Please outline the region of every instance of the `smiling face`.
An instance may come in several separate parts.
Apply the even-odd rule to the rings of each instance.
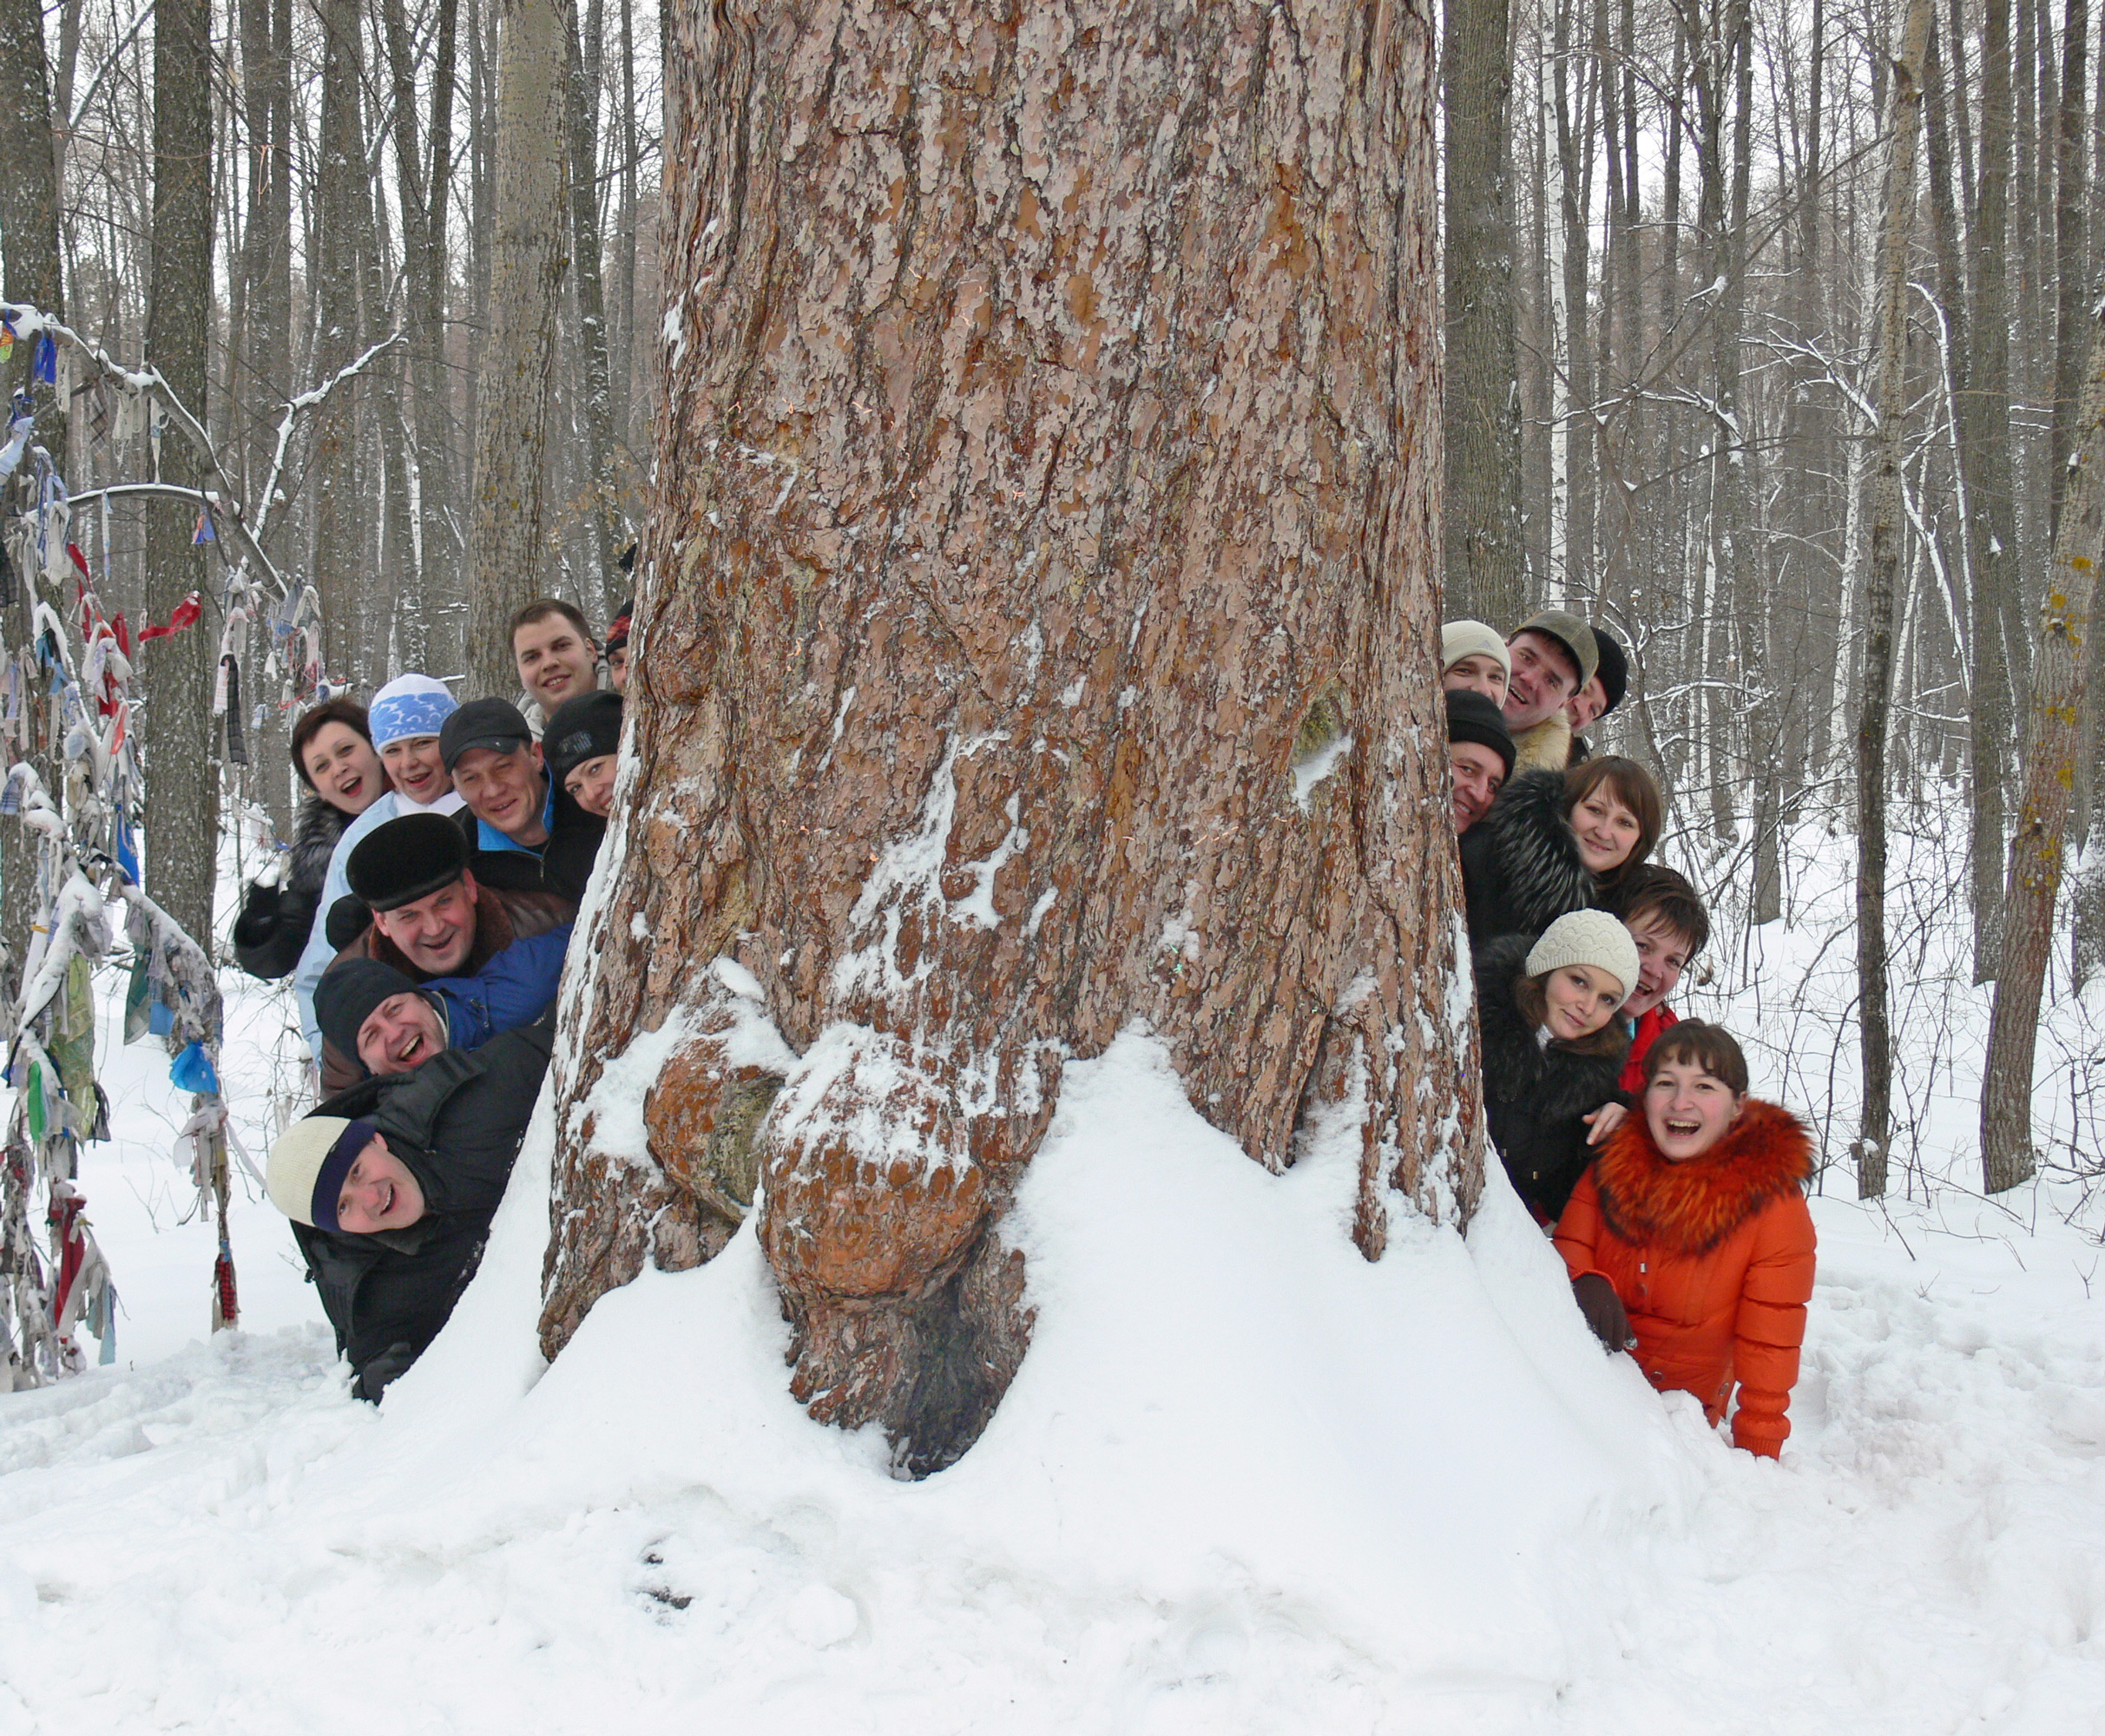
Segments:
[[[475,817],[520,844],[534,848],[546,842],[549,835],[543,819],[545,794],[541,745],[536,742],[503,753],[490,748],[473,748],[457,755],[453,770],[454,786]]]
[[[1477,741],[1457,741],[1449,744],[1453,791],[1453,817],[1457,834],[1467,831],[1488,809],[1505,779],[1506,763],[1498,753]]]
[[[425,1200],[415,1177],[388,1148],[384,1137],[376,1134],[350,1167],[338,1200],[338,1227],[347,1233],[366,1233],[405,1228],[420,1220],[425,1212]]]
[[[438,735],[409,737],[388,742],[380,751],[380,759],[395,789],[406,799],[428,808],[452,789],[452,782],[444,766]]]
[[[1444,691],[1477,691],[1495,703],[1503,706],[1507,699],[1507,679],[1505,668],[1489,653],[1478,653],[1460,658],[1445,670],[1441,683]]]
[[[1643,835],[1640,818],[1622,802],[1606,783],[1595,786],[1574,806],[1569,816],[1582,865],[1595,875],[1607,874],[1623,865]]]
[[[477,890],[471,873],[464,871],[461,879],[420,899],[391,910],[373,914],[373,925],[398,948],[412,964],[427,977],[458,974],[466,963],[476,941]]]
[[[1638,985],[1623,1009],[1627,1016],[1635,1019],[1655,1008],[1673,993],[1694,950],[1689,938],[1654,911],[1643,911],[1624,924],[1636,945],[1640,963]]]
[[[624,644],[607,651],[607,661],[610,684],[614,691],[625,694],[628,686],[629,667],[628,646]]]
[[[562,614],[554,613],[514,629],[515,663],[523,685],[548,713],[566,700],[593,689],[595,684],[597,653],[592,642]]]
[[[1603,1029],[1623,1000],[1623,987],[1608,970],[1588,963],[1557,967],[1544,982],[1545,1023],[1552,1037],[1567,1042],[1575,1041]]]
[[[610,814],[618,757],[608,753],[588,760],[572,769],[564,779],[565,788],[586,812],[604,819]]]
[[[1540,723],[1567,704],[1578,686],[1578,668],[1569,649],[1554,638],[1531,628],[1517,634],[1508,646],[1512,671],[1503,706],[1507,724],[1516,733]]]
[[[1661,1155],[1676,1163],[1703,1155],[1730,1130],[1744,1108],[1745,1095],[1734,1093],[1729,1085],[1693,1062],[1670,1058],[1661,1062],[1652,1074],[1645,1089],[1643,1105],[1648,1128]]]
[[[1575,731],[1582,730],[1606,713],[1608,708],[1606,691],[1597,674],[1573,695],[1566,706],[1567,713]]]
[[[301,762],[312,786],[321,798],[347,815],[355,816],[362,812],[387,789],[385,775],[379,759],[365,736],[344,723],[332,721],[323,725],[301,748]]]
[[[358,1032],[358,1056],[369,1072],[377,1075],[409,1072],[447,1047],[446,1033],[441,1017],[424,994],[406,990],[383,1000],[366,1018]]]

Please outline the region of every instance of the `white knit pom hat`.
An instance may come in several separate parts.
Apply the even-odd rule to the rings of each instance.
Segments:
[[[1464,619],[1444,623],[1441,628],[1442,639],[1440,669],[1443,675],[1457,662],[1466,656],[1483,654],[1494,657],[1509,680],[1510,676],[1510,659],[1505,640],[1490,627],[1476,620]]]
[[[1525,974],[1533,978],[1569,965],[1586,965],[1603,970],[1622,987],[1622,1004],[1635,990],[1640,967],[1637,948],[1624,924],[1603,911],[1583,910],[1568,913],[1553,922],[1530,949],[1524,963]]]
[[[312,1115],[295,1122],[273,1144],[266,1164],[266,1189],[273,1203],[288,1217],[302,1224],[335,1229],[334,1202],[345,1174],[366,1141],[364,1138],[347,1154],[338,1151],[348,1131],[363,1126],[370,1138],[370,1123],[355,1122],[341,1117]],[[325,1194],[324,1209],[318,1213],[314,1207],[318,1193]],[[326,1188],[317,1187],[329,1171]]]

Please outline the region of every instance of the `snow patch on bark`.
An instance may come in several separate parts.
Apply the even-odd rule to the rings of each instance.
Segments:
[[[1314,790],[1331,776],[1349,754],[1355,744],[1354,737],[1348,733],[1339,736],[1292,767],[1296,806],[1303,813],[1308,812]]]

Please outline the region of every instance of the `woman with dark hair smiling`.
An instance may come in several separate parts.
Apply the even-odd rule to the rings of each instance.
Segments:
[[[1626,758],[1605,755],[1567,771],[1531,771],[1512,779],[1462,841],[1461,856],[1471,945],[1506,934],[1538,935],[1562,914],[1602,904],[1627,871],[1646,860],[1660,838],[1663,813],[1658,787],[1642,765]]]
[[[1575,1301],[1609,1351],[1630,1350],[1655,1389],[1692,1392],[1715,1427],[1737,1390],[1733,1444],[1775,1458],[1789,1432],[1787,1406],[1796,1379],[1815,1270],[1816,1235],[1803,1190],[1812,1171],[1812,1141],[1805,1126],[1786,1109],[1750,1097],[1747,1066],[1738,1042],[1719,1026],[1689,1020],[1661,1034],[1648,1053],[1641,1110],[1618,1127],[1576,1187],[1556,1227],[1556,1243],[1572,1278]]]
[[[307,792],[296,812],[293,839],[280,862],[248,886],[233,934],[237,960],[249,975],[276,981],[296,969],[314,924],[331,858],[346,826],[388,791],[387,777],[372,739],[366,707],[339,697],[308,710],[294,725],[291,745],[292,766]]]

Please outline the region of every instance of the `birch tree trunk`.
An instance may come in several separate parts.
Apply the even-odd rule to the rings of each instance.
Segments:
[[[1863,1107],[1856,1150],[1860,1197],[1879,1197],[1885,1191],[1891,1130],[1891,1042],[1889,1021],[1885,895],[1886,860],[1885,773],[1893,661],[1894,601],[1905,534],[1903,500],[1903,423],[1906,404],[1906,267],[1914,221],[1923,69],[1929,20],[1929,0],[1909,0],[1891,86],[1891,132],[1882,210],[1878,293],[1878,452],[1874,474],[1871,544],[1865,596],[1864,661],[1858,720],[1858,866],[1856,892]]]
[[[542,590],[544,455],[557,312],[564,269],[566,23],[565,0],[497,0],[502,16],[497,74],[497,135],[489,319],[478,358],[475,457],[468,557],[465,661],[470,692],[509,696],[518,687],[507,632],[510,616]]]
[[[1146,1020],[1201,1114],[1269,1167],[1286,1165],[1308,1103],[1346,1102],[1362,1141],[1358,1245],[1378,1256],[1393,1210],[1466,1219],[1482,1183],[1472,1029],[1453,1013],[1463,977],[1431,651],[1439,618],[1439,443],[1431,4],[1259,9],[1144,0],[960,1],[916,10],[747,3],[675,11],[667,371],[641,619],[633,748],[557,1067],[559,1149],[542,1341],[557,1353],[596,1298],[643,1266],[689,1266],[720,1249],[765,1176],[760,1239],[795,1330],[793,1389],[820,1419],[884,1425],[910,1470],[945,1464],[975,1439],[1023,1354],[1023,1273],[1001,1220],[1058,1105],[1063,1069]],[[602,1069],[625,1053],[652,1056],[644,1153],[622,1149]],[[727,1037],[754,996],[793,1051],[772,1069]]]
[[[2024,784],[2016,815],[2004,904],[2002,957],[1984,1062],[1982,1131],[1984,1188],[1994,1194],[2030,1178],[2036,1164],[2031,1141],[2032,1089],[2039,1007],[2063,871],[2072,787],[2082,732],[2088,641],[2095,615],[2098,565],[2105,546],[2105,310],[2092,306],[2091,342],[2072,442],[2076,457],[2066,488],[2033,669],[2024,754]]]

